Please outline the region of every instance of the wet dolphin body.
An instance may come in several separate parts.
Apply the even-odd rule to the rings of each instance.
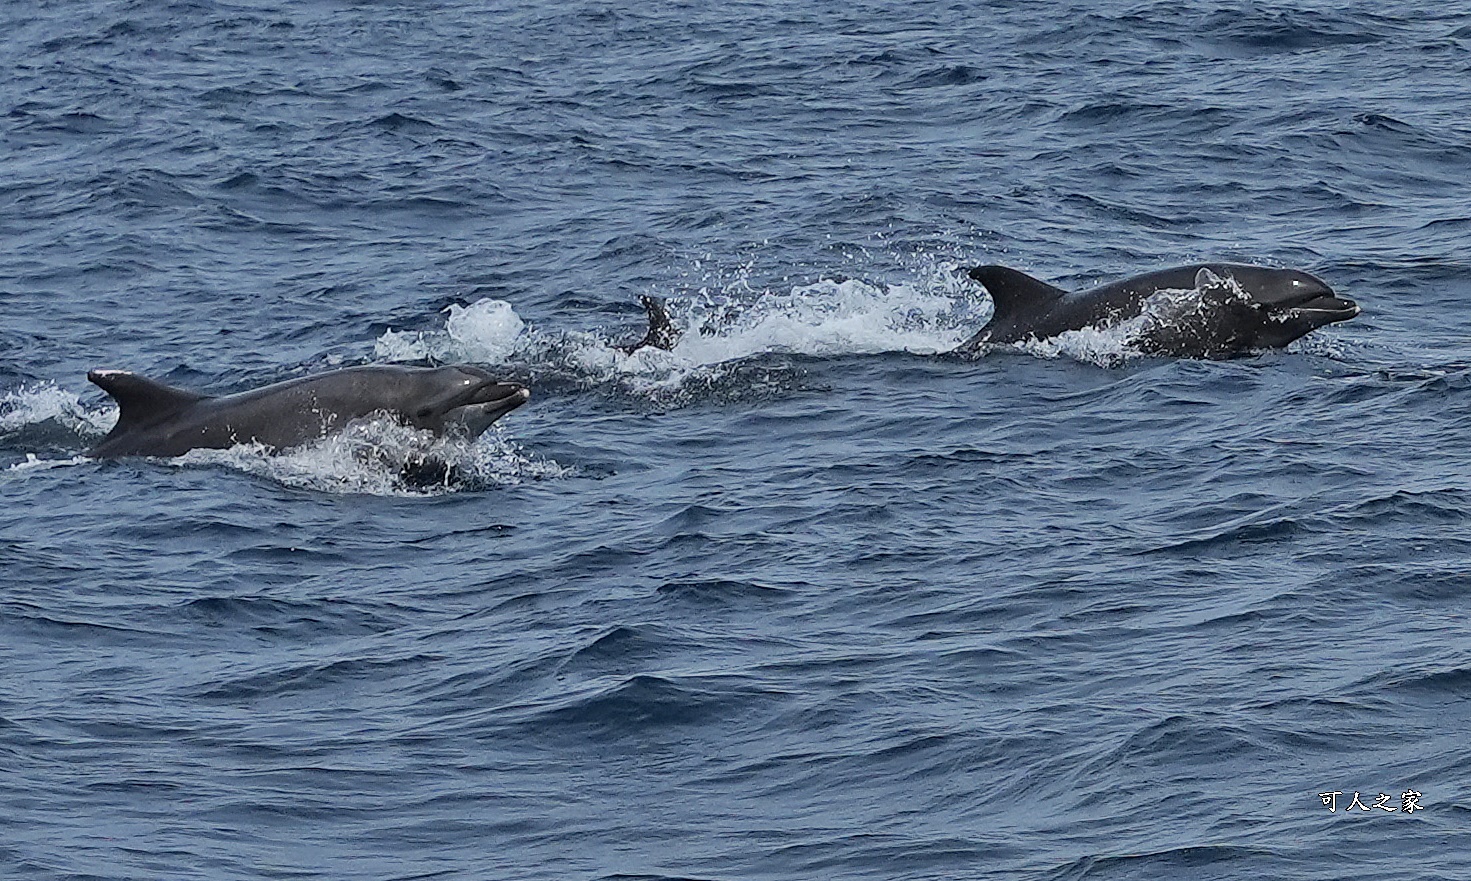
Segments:
[[[499,418],[529,400],[529,390],[522,385],[497,381],[480,368],[465,366],[426,368],[376,365],[348,368],[295,379],[236,394],[214,397],[176,388],[125,371],[94,370],[87,377],[115,399],[120,409],[117,425],[87,454],[97,459],[134,455],[172,457],[196,448],[221,449],[241,443],[259,443],[276,450],[294,447],[336,432],[353,420],[384,412],[407,425],[441,435],[455,433],[474,439]]]
[[[969,269],[968,276],[984,286],[994,301],[994,315],[983,328],[953,352],[960,355],[975,355],[984,345],[1048,339],[1066,331],[1108,327],[1149,313],[1134,344],[1146,354],[1204,358],[1228,358],[1258,349],[1281,347],[1323,325],[1351,319],[1361,311],[1354,301],[1337,296],[1324,281],[1301,271],[1239,264],[1213,263],[1184,266],[1148,273],[1073,294],[1010,268],[992,265]],[[1160,297],[1161,292],[1185,293]]]

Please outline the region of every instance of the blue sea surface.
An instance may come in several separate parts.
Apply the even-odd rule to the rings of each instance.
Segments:
[[[0,6],[0,878],[17,879],[1049,879],[1471,879],[1471,10],[1401,2],[903,2],[555,3],[388,0],[40,0]],[[167,460],[86,458],[117,412],[85,372],[119,368],[220,394],[356,363],[474,363],[533,388],[533,399],[457,456],[447,481],[408,482],[397,466],[432,440],[385,421],[279,456],[248,446]],[[1291,266],[1319,275],[1365,311],[1279,350],[1230,361],[1145,358],[1105,331],[995,350],[972,362],[939,356],[984,324],[991,304],[961,268],[999,262],[1071,289],[1203,259]],[[644,331],[640,294],[664,297],[684,335],[673,351],[617,351]]]

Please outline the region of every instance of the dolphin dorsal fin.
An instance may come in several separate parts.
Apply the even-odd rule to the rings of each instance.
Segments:
[[[111,370],[92,370],[86,377],[100,387],[115,400],[119,407],[118,427],[151,424],[175,414],[208,396],[166,385],[130,372]]]
[[[1224,284],[1225,280],[1221,276],[1217,274],[1209,267],[1202,266],[1197,272],[1194,286],[1196,290],[1205,290],[1206,288]]]
[[[970,278],[982,284],[991,296],[994,304],[993,322],[1006,321],[1024,311],[1036,313],[1050,310],[1055,303],[1068,295],[1065,290],[1048,284],[1019,271],[999,265],[985,265],[970,269],[968,273]]]

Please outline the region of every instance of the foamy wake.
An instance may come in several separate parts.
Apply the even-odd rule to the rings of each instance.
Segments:
[[[7,470],[13,473],[50,470],[57,468],[86,464],[94,461],[85,456],[76,456],[60,459],[43,459],[32,453],[27,453],[24,461],[11,464]]]
[[[1026,340],[1008,345],[1009,348],[1038,357],[1052,359],[1064,357],[1105,367],[1115,366],[1126,360],[1144,356],[1134,345],[1138,330],[1124,326],[1138,320],[1100,328],[1091,327],[1065,332],[1045,340]]]
[[[703,384],[724,366],[769,353],[827,356],[889,352],[938,353],[954,348],[980,326],[975,315],[980,298],[973,286],[957,277],[954,266],[942,266],[919,281],[885,286],[858,280],[822,280],[781,291],[741,289],[735,284],[715,291],[708,288],[668,298],[669,309],[682,334],[672,351],[645,348],[628,355],[617,347],[621,343],[591,333],[530,331],[506,301],[485,299],[464,307],[450,306],[444,330],[410,333],[388,330],[375,343],[375,355],[389,361],[436,360],[491,364],[513,362],[535,374],[543,370],[568,370],[588,384],[609,383],[634,392],[659,393],[688,383]]]
[[[988,321],[992,305],[980,287],[965,278],[954,261],[939,260],[917,269],[911,281],[886,285],[855,279],[818,281],[781,290],[752,288],[743,276],[670,296],[667,304],[682,334],[671,352],[646,347],[630,355],[617,348],[618,343],[596,334],[530,330],[507,302],[487,299],[465,306],[450,306],[444,330],[410,333],[389,330],[375,342],[376,356],[391,361],[433,360],[515,365],[528,371],[534,379],[546,371],[569,371],[582,383],[610,385],[632,393],[667,398],[669,392],[706,386],[729,366],[767,353],[830,356],[899,352],[930,354],[949,351],[967,339]],[[1246,297],[1234,279],[1210,277],[1199,288],[1160,291],[1148,300],[1141,314],[1125,320],[1066,332],[1048,339],[997,346],[1043,358],[1067,358],[1107,367],[1148,355],[1139,343],[1158,325],[1212,321],[1205,312],[1214,307],[1201,296],[1208,290],[1218,297],[1221,284]],[[1293,344],[1292,351],[1331,352],[1332,346],[1311,336]]]
[[[116,420],[117,408],[112,406],[86,407],[77,394],[50,384],[39,384],[11,390],[0,396],[0,439],[9,448],[32,449],[72,449],[80,442],[89,442],[104,435]],[[53,458],[27,451],[23,461],[10,464],[6,470],[12,473],[38,472],[90,462],[85,456],[76,455]]]

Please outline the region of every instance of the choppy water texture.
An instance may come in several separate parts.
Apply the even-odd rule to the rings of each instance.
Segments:
[[[1471,878],[1470,367],[1471,14],[1411,3],[472,3],[50,1],[0,8],[0,493],[0,873],[9,878],[1040,879]],[[450,484],[406,485],[394,464],[427,440],[383,424],[279,457],[244,448],[166,461],[93,462],[82,455],[114,417],[84,371],[128,368],[211,392],[233,391],[347,363],[467,360],[533,385],[536,397],[461,457]],[[990,307],[955,267],[1001,261],[1073,288],[1203,258],[1306,268],[1363,304],[1365,315],[1272,353],[1225,363],[1137,358],[1103,333],[991,354],[971,364],[933,357],[973,332]],[[675,351],[621,355],[610,345],[638,337],[638,294],[664,295],[688,335]],[[1350,798],[1397,807],[1418,791],[1423,811],[1359,811]]]

